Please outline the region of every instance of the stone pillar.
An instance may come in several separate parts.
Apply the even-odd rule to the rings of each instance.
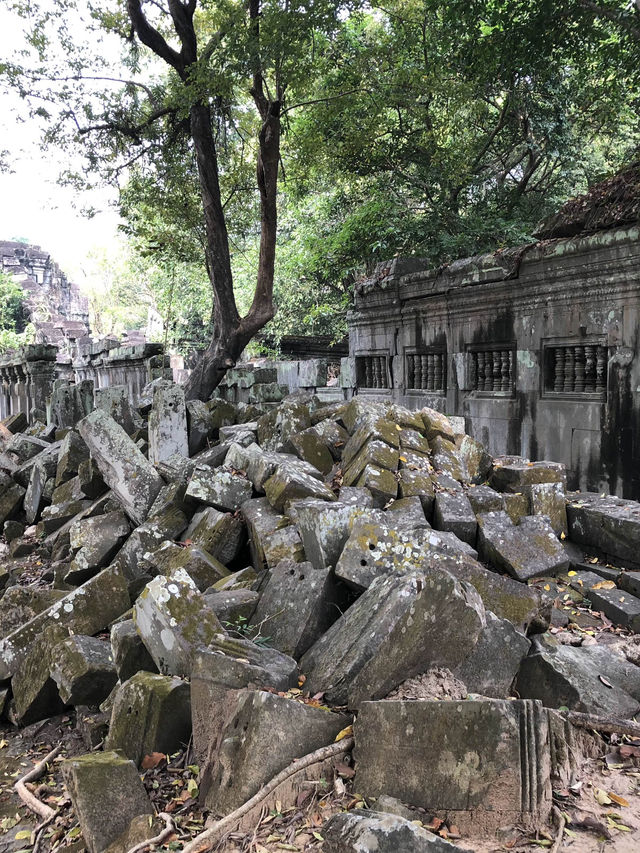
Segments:
[[[152,464],[156,464],[176,454],[189,458],[186,410],[184,391],[182,387],[177,385],[155,389],[152,408],[148,420],[149,448],[149,460]]]

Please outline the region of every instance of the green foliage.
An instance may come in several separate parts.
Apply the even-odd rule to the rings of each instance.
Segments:
[[[0,273],[0,353],[16,349],[34,340],[34,330],[32,325],[27,323],[24,302],[24,293],[22,288],[10,274]]]

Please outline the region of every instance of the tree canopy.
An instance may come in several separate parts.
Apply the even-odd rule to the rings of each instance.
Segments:
[[[530,0],[392,0],[382,5],[313,0],[192,0],[95,2],[87,6],[74,0],[11,0],[28,25],[28,52],[0,65],[3,79],[18,89],[46,129],[47,142],[84,152],[84,172],[66,176],[73,181],[109,180],[119,182],[124,226],[138,265],[137,272],[163,300],[162,313],[192,338],[209,335],[206,352],[187,389],[194,396],[206,396],[254,335],[268,323],[275,335],[306,328],[340,334],[353,282],[377,262],[398,254],[416,253],[440,265],[458,256],[532,239],[534,224],[570,197],[637,155],[639,138],[640,0]],[[208,279],[211,303],[202,286]]]

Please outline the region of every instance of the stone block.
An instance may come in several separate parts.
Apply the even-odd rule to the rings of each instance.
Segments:
[[[561,544],[556,537],[550,524],[544,517],[526,517],[516,527],[505,512],[492,512],[478,515],[478,549],[481,559],[508,573],[518,580],[525,581],[532,577],[558,574],[568,569],[570,562]]]
[[[468,435],[463,435],[459,441],[458,448],[459,455],[467,478],[470,483],[477,484],[483,483],[487,479],[492,467],[493,459],[484,446],[480,442]]]
[[[504,509],[514,524],[519,524],[522,519],[529,515],[529,500],[527,495],[523,493],[503,493]]]
[[[640,504],[612,496],[604,496],[588,493],[581,493],[567,503],[567,513],[570,540],[588,548],[593,548],[621,561],[640,562]]]
[[[370,492],[365,487],[350,487],[342,486],[339,491],[338,496],[338,500],[343,504],[359,506],[363,508],[373,508],[373,498]]]
[[[366,442],[355,457],[354,456],[346,467],[343,459],[343,485],[350,486],[357,482],[368,465],[373,465],[393,472],[397,471],[399,460],[399,451],[380,440],[374,439]]]
[[[69,583],[79,583],[86,579],[99,568],[106,566],[119,549],[130,531],[129,521],[121,510],[75,521],[71,524],[69,530],[70,546],[74,555],[70,565],[71,576],[67,575]]]
[[[561,463],[542,461],[530,462],[519,457],[503,457],[495,460],[490,479],[490,485],[499,492],[522,492],[525,486],[543,483],[559,483],[566,487],[566,466]]]
[[[51,676],[58,686],[58,691],[63,702],[74,706],[83,705],[97,706],[105,700],[115,685],[118,677],[113,659],[111,645],[108,641],[86,636],[74,635],[66,638],[52,647],[50,655],[51,667]]]
[[[311,427],[298,434],[291,437],[291,443],[295,451],[300,458],[310,463],[322,473],[327,475],[331,470],[334,463],[334,458],[326,442],[319,436],[315,427]]]
[[[224,815],[247,801],[269,780],[293,761],[323,746],[333,743],[338,732],[349,724],[350,718],[343,714],[334,714],[260,690],[247,690],[237,695],[234,709],[220,735],[220,746],[212,757],[208,778],[211,782],[204,790],[204,807],[217,815]]]
[[[207,604],[213,611],[227,631],[231,631],[247,624],[254,612],[260,597],[260,593],[247,589],[234,589],[225,591],[206,591],[204,595]]]
[[[354,519],[351,533],[336,564],[335,575],[357,591],[361,591],[369,587],[375,578],[394,572],[409,572],[428,565],[433,552],[456,555],[465,554],[474,558],[477,554],[471,547],[450,533],[433,531],[427,525],[416,528],[385,524],[377,520],[370,520],[366,516]]]
[[[482,631],[474,648],[465,661],[452,673],[464,683],[470,692],[494,698],[506,698],[512,695],[512,684],[517,674],[522,660],[527,655],[531,642],[507,620],[499,618],[487,609],[486,614],[486,625]]]
[[[320,638],[340,614],[340,604],[344,605],[344,595],[341,596],[330,568],[314,568],[311,563],[282,560],[271,571],[249,626],[269,638],[269,644],[297,660]]]
[[[30,436],[24,433],[16,433],[7,443],[4,449],[8,453],[13,454],[21,465],[34,457],[47,448],[50,443],[35,436]]]
[[[153,402],[148,421],[149,447],[149,460],[152,464],[156,464],[176,454],[189,458],[189,443],[187,427],[187,416],[184,391],[180,385],[172,385],[168,387],[160,387],[154,391]]]
[[[428,814],[441,811],[464,832],[493,835],[500,826],[516,824],[531,828],[544,824],[550,815],[552,803],[548,713],[537,703],[529,701],[432,701],[409,701],[364,702],[355,724],[356,789],[367,799],[387,794],[413,806],[425,809]]]
[[[424,455],[428,455],[431,449],[428,440],[423,436],[421,432],[416,429],[405,428],[400,431],[400,448],[401,452],[408,451],[416,452]]]
[[[377,517],[380,513],[365,507],[348,505],[338,501],[330,503],[313,499],[305,499],[295,503],[295,521],[301,537],[305,555],[316,570],[335,566],[350,535],[356,519]]]
[[[425,515],[429,520],[432,516],[435,499],[435,491],[433,479],[427,471],[421,470],[416,470],[403,467],[399,473],[399,494],[401,498],[410,498],[415,496],[419,497],[422,503]]]
[[[453,533],[460,539],[474,547],[476,542],[477,528],[476,517],[468,497],[463,491],[452,494],[445,492],[438,492],[435,497],[434,525],[436,529]]]
[[[323,844],[323,853],[362,853],[373,850],[377,853],[435,853],[463,853],[463,849],[424,829],[416,823],[397,815],[384,813],[369,809],[365,810],[358,809],[348,812],[335,813],[322,828]]]
[[[400,444],[400,437],[401,427],[389,419],[382,417],[366,418],[362,423],[353,433],[345,445],[342,452],[342,466],[345,471],[355,460],[367,444],[374,442],[378,444],[386,444],[390,449],[398,451]],[[397,467],[397,458],[393,468]]]
[[[629,629],[635,633],[640,633],[640,599],[625,590],[617,589],[592,589],[588,590],[586,594],[591,603],[593,609],[600,611],[609,619],[616,624]]]
[[[89,853],[104,853],[111,843],[129,829],[132,820],[141,815],[152,817],[154,810],[134,763],[124,758],[115,751],[94,752],[66,760],[62,766],[63,777],[82,831],[83,839]]]
[[[12,476],[15,482],[26,488],[29,482],[33,466],[40,463],[44,468],[48,478],[55,477],[59,452],[61,448],[61,442],[57,441],[50,444],[46,445],[44,449],[13,471]]]
[[[50,673],[50,645],[63,638],[65,631],[57,626],[52,626],[37,636],[22,657],[13,674],[11,686],[13,696],[9,710],[10,721],[15,725],[27,725],[60,713],[64,710],[65,706],[59,695],[58,688]]]
[[[70,430],[65,436],[61,444],[55,474],[55,482],[57,487],[77,475],[80,463],[89,458],[89,451],[85,443],[78,433],[74,430]]]
[[[618,584],[621,589],[639,598],[640,598],[640,571],[624,571],[619,575]],[[602,578],[598,575],[599,579]]]
[[[225,566],[232,562],[239,554],[244,543],[246,536],[242,520],[238,517],[229,513],[222,513],[211,506],[194,515],[187,529],[182,535],[182,541],[190,541],[197,545]]]
[[[322,358],[315,358],[302,360],[298,362],[298,374],[299,386],[302,388],[313,388],[326,386],[327,382],[327,360]]]
[[[149,582],[134,604],[134,618],[137,630],[160,672],[166,675],[189,676],[192,652],[199,645],[208,646],[216,636],[225,634],[219,621],[187,573],[182,569],[177,569],[170,578],[160,575]]]
[[[486,624],[482,601],[471,584],[460,583],[447,571],[433,570],[427,572],[411,571],[401,575],[396,573],[378,578],[302,658],[300,667],[307,675],[306,687],[312,692],[323,691],[331,702],[357,709],[365,700],[383,698],[403,681],[436,666],[454,669],[468,657]]]
[[[459,452],[455,444],[439,435],[431,439],[433,465],[437,471],[445,473],[453,479],[459,482],[467,482],[467,473]]]
[[[530,514],[535,516],[539,515],[548,517],[552,527],[558,537],[562,534],[566,537],[568,530],[565,490],[562,483],[541,483],[531,485],[524,488],[524,493],[529,497]]]
[[[165,541],[153,554],[145,556],[146,561],[152,565],[155,573],[165,575],[169,577],[178,569],[184,569],[194,582],[199,591],[203,592],[219,580],[226,577],[230,574],[229,570],[218,560],[198,546],[193,544],[182,546],[170,541]]]
[[[264,489],[267,497],[272,506],[279,512],[283,511],[289,502],[300,498],[311,497],[322,500],[335,501],[336,497],[330,488],[302,470],[296,465],[281,463],[272,475],[264,484]]]
[[[263,540],[268,536],[281,528],[288,526],[288,518],[274,510],[266,497],[262,497],[247,501],[241,506],[242,515],[247,526],[249,546],[251,554],[253,566],[259,571],[266,568]]]
[[[500,511],[505,510],[504,501],[504,496],[487,485],[480,485],[469,489],[467,495],[471,505],[472,509],[475,514]]]
[[[27,524],[33,524],[38,518],[42,504],[44,488],[47,478],[47,473],[44,465],[37,463],[33,467],[24,499],[23,505]]]
[[[179,678],[155,674],[147,671],[139,671],[121,684],[114,698],[108,736],[105,743],[105,749],[119,751],[139,766],[145,756],[157,752],[172,754],[188,742],[191,735],[191,704],[189,683]]]
[[[387,523],[400,527],[408,527],[412,529],[424,528],[429,529],[430,525],[426,519],[424,509],[421,500],[417,495],[413,497],[400,498],[393,501],[386,511],[386,519]]]
[[[186,407],[188,438],[188,455],[193,456],[207,446],[208,440],[213,431],[211,414],[205,403],[199,400],[187,400]]]
[[[382,508],[397,497],[398,489],[398,484],[396,476],[393,472],[368,463],[356,484],[360,487],[367,488],[371,494],[373,499],[374,507]]]
[[[115,624],[111,629],[110,639],[113,659],[119,680],[123,683],[140,671],[144,671],[152,673],[157,673],[156,665],[144,644],[137,630],[133,619],[127,619]]]
[[[602,714],[629,719],[638,712],[640,695],[638,668],[600,646],[575,647],[560,644],[547,634],[535,639],[530,655],[523,660],[515,684],[518,694],[524,698],[539,699],[546,707],[557,708],[564,706],[580,712]],[[632,697],[627,688],[634,691],[636,698]]]
[[[77,516],[79,516],[91,507],[90,501],[80,499],[45,507],[42,511],[40,520],[37,526],[37,536],[43,535],[49,535],[63,528]]]
[[[329,450],[334,460],[338,460],[342,457],[342,452],[349,439],[349,435],[345,429],[332,418],[326,418],[304,432],[313,432],[318,438]]]
[[[456,433],[452,423],[447,416],[431,408],[424,407],[420,412],[424,425],[425,437],[430,441],[436,437],[440,436],[450,441],[454,441]]]
[[[26,489],[17,483],[12,481],[10,477],[2,472],[0,472],[0,525],[17,514],[24,499]]]
[[[117,556],[117,561],[127,581],[132,601],[156,572],[149,573],[149,564],[145,557],[154,553],[165,540],[176,540],[188,525],[186,515],[176,507],[171,506],[162,513],[155,515],[139,526],[132,532]]]
[[[126,513],[138,525],[145,521],[150,508],[161,489],[164,481],[119,425],[101,409],[96,409],[79,423],[78,428],[93,457],[106,483],[121,503]]]
[[[251,498],[253,490],[251,482],[244,476],[225,467],[214,469],[199,465],[193,472],[185,493],[186,497],[193,499],[224,512],[235,512],[244,503]]]
[[[16,585],[7,588],[1,598],[0,617],[0,637],[5,637],[29,621],[66,595],[64,591],[56,589],[39,588],[31,586],[20,586]]]
[[[34,641],[48,625],[58,624],[72,633],[91,636],[101,631],[130,608],[130,601],[125,578],[113,567],[109,567],[68,594],[0,641],[0,680],[11,676]]]
[[[268,569],[273,569],[281,560],[290,560],[297,563],[305,560],[305,553],[299,530],[295,525],[289,525],[264,536],[262,543],[265,564]]]
[[[280,451],[293,452],[293,447],[290,440],[292,436],[296,435],[311,426],[309,411],[308,407],[302,403],[298,403],[293,400],[284,403],[276,409],[261,417],[258,421],[258,441],[261,447],[268,451]]]

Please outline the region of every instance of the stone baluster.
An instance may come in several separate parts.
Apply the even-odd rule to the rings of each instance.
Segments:
[[[501,376],[501,391],[506,392],[510,391],[510,352],[507,350],[501,350],[501,362],[500,366]]]
[[[575,367],[575,383],[574,390],[577,392],[584,392],[585,386],[585,349],[583,345],[579,345],[574,347]]]
[[[474,360],[477,366],[476,379],[476,388],[481,391],[484,390],[485,380],[485,351],[480,351],[474,354]]]
[[[425,386],[429,391],[434,391],[434,378],[435,370],[434,359],[434,355],[435,354],[431,353],[426,356],[427,368],[427,380]]]
[[[414,387],[417,389],[421,389],[423,386],[423,382],[422,361],[420,355],[415,355],[415,383]]]
[[[565,393],[574,391],[575,385],[574,355],[574,351],[573,347],[567,347],[565,351],[564,378],[564,385],[563,390]]]
[[[441,352],[434,355],[434,390],[440,391],[444,389],[443,374],[444,356]]]
[[[379,357],[374,357],[374,363],[373,367],[374,371],[374,387],[378,389],[383,387],[382,380],[382,367],[381,363],[382,359]]]
[[[596,386],[596,347],[592,345],[589,345],[585,347],[585,392],[590,393],[594,393]]]
[[[373,387],[373,361],[371,357],[364,357],[365,377],[365,387],[369,388]]]
[[[553,390],[556,392],[562,392],[564,389],[564,383],[565,379],[564,375],[565,349],[562,347],[556,347],[554,353],[554,369]]]
[[[492,385],[491,390],[494,392],[501,390],[501,376],[502,350],[497,350],[492,352],[492,365],[493,369],[492,374]]]
[[[416,387],[415,382],[415,355],[407,355],[407,388],[412,389]]]
[[[606,391],[607,383],[607,356],[608,354],[606,346],[599,345],[597,348],[596,365],[596,392],[601,393]]]

